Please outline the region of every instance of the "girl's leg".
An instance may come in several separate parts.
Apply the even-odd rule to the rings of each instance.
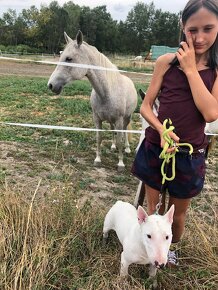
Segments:
[[[179,242],[184,231],[185,225],[186,214],[188,209],[191,202],[191,198],[189,199],[180,199],[173,197],[169,197],[168,209],[170,208],[173,203],[175,205],[175,209],[172,228],[173,235],[173,239],[172,242],[174,243]],[[160,192],[157,190],[147,185],[145,185],[145,189],[147,202],[147,210],[149,215],[153,214],[156,210],[156,205],[158,204],[159,200],[159,196]],[[163,194],[162,203],[161,208],[160,206],[159,214],[164,214],[165,210],[165,194]]]
[[[175,210],[173,220],[172,230],[173,236],[172,242],[175,243],[179,242],[184,231],[185,225],[186,214],[189,206],[191,202],[191,198],[187,199],[180,199],[173,197],[170,196],[169,200],[168,209],[173,203],[175,206]]]
[[[168,209],[170,208],[173,203],[175,206],[175,210],[173,220],[172,230],[173,234],[173,238],[172,242],[174,243],[179,242],[184,231],[185,226],[185,222],[187,211],[191,202],[191,198],[187,199],[180,199],[173,197],[169,197]],[[153,214],[156,210],[156,205],[158,204],[159,200],[159,196],[160,192],[157,190],[147,185],[145,185],[145,189],[147,202],[147,210],[149,215]],[[164,214],[165,210],[165,194],[163,194],[162,200],[162,204],[159,211],[159,214]]]
[[[148,215],[154,214],[156,210],[156,205],[158,204],[159,200],[159,196],[160,192],[157,190],[145,184],[145,193],[147,201],[147,207]],[[165,194],[163,194],[162,197],[162,204],[159,210],[159,214],[163,215],[165,211]]]

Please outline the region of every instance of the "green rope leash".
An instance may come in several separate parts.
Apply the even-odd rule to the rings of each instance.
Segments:
[[[191,144],[187,143],[181,143],[175,144],[174,140],[169,136],[169,133],[173,131],[175,128],[172,124],[172,123],[171,119],[165,119],[163,123],[164,130],[163,133],[163,138],[165,141],[165,143],[162,151],[159,157],[160,159],[164,159],[163,160],[161,167],[162,180],[162,184],[164,184],[166,180],[168,181],[172,181],[175,177],[175,158],[176,152],[179,152],[179,147],[184,146],[189,147],[189,154],[191,155],[193,152],[193,148]],[[171,159],[172,161],[172,176],[170,177],[167,176],[167,172],[165,172],[165,165],[169,163]],[[172,152],[167,152],[167,151],[169,147],[175,147],[175,150]],[[167,125],[169,125],[168,129],[167,126]]]

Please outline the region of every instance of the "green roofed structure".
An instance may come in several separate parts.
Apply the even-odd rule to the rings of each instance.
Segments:
[[[151,48],[150,52],[151,54],[151,60],[155,60],[160,56],[167,53],[175,53],[178,49],[178,47],[172,47],[164,46],[160,46],[152,45]]]

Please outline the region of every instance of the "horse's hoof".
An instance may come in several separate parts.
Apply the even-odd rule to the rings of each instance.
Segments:
[[[153,283],[151,286],[151,289],[154,290],[159,290],[158,284],[157,283]]]
[[[125,165],[121,166],[119,164],[117,168],[118,172],[123,172],[125,169]]]
[[[100,167],[101,166],[101,162],[99,161],[94,161],[94,166],[96,167]]]
[[[111,150],[114,151],[116,150],[116,145],[114,144],[111,145]]]
[[[131,152],[130,148],[127,148],[126,147],[125,152],[129,154],[130,152],[131,154]]]

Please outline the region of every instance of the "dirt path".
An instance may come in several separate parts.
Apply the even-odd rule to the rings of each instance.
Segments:
[[[11,60],[9,61],[0,59],[0,75],[10,75],[34,77],[49,77],[53,71],[55,67],[54,65],[50,65],[37,63],[25,62],[20,62]],[[148,73],[148,75],[141,73],[127,72],[129,73],[124,73],[135,82],[147,82],[149,81],[151,77]],[[53,60],[51,61],[55,61],[57,60]]]
[[[49,77],[54,69],[54,67],[53,65],[49,65],[43,64],[44,65],[34,63],[16,62],[12,61],[0,60],[0,75],[8,75],[27,76],[32,77],[36,76],[41,77]]]

